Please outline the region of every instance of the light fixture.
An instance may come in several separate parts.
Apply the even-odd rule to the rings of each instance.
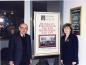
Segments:
[[[12,10],[10,14],[14,14],[14,10],[13,12]]]
[[[5,10],[3,14],[6,15],[6,14]]]
[[[0,18],[0,23],[3,23],[4,22],[4,18]]]

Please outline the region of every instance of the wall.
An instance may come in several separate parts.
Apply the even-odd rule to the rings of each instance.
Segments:
[[[67,0],[64,0],[63,11],[63,23],[71,22],[70,21],[70,9],[76,7],[81,6],[82,7],[81,18],[81,33],[82,34],[78,35],[79,43],[79,65],[86,65],[86,50],[85,52],[86,46],[86,40],[85,42],[86,38],[86,0],[69,0],[71,1]]]
[[[3,48],[8,48],[8,42],[10,41],[6,40],[0,40],[0,50]]]
[[[30,1],[25,1],[24,14],[24,21],[28,26],[28,34],[30,34],[30,17],[31,19],[30,14],[31,12]]]
[[[61,6],[62,2],[60,1],[48,1],[47,4],[47,11],[52,12],[58,12],[63,8]]]

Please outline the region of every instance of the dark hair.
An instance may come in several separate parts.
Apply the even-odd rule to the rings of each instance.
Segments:
[[[22,24],[26,24],[23,22],[22,21],[19,25],[19,28]]]
[[[62,30],[64,34],[64,29],[65,27],[69,27],[71,30],[70,34],[71,32],[72,34],[72,27],[70,23],[66,23],[65,25],[64,23]]]

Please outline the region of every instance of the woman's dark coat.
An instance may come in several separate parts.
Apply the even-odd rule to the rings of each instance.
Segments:
[[[76,35],[72,34],[71,33],[65,42],[65,35],[61,37],[61,58],[63,61],[63,63],[68,63],[77,62],[78,64],[78,40]]]

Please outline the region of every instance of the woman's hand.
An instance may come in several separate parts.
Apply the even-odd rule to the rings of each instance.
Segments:
[[[72,62],[72,65],[76,65],[76,62]]]

